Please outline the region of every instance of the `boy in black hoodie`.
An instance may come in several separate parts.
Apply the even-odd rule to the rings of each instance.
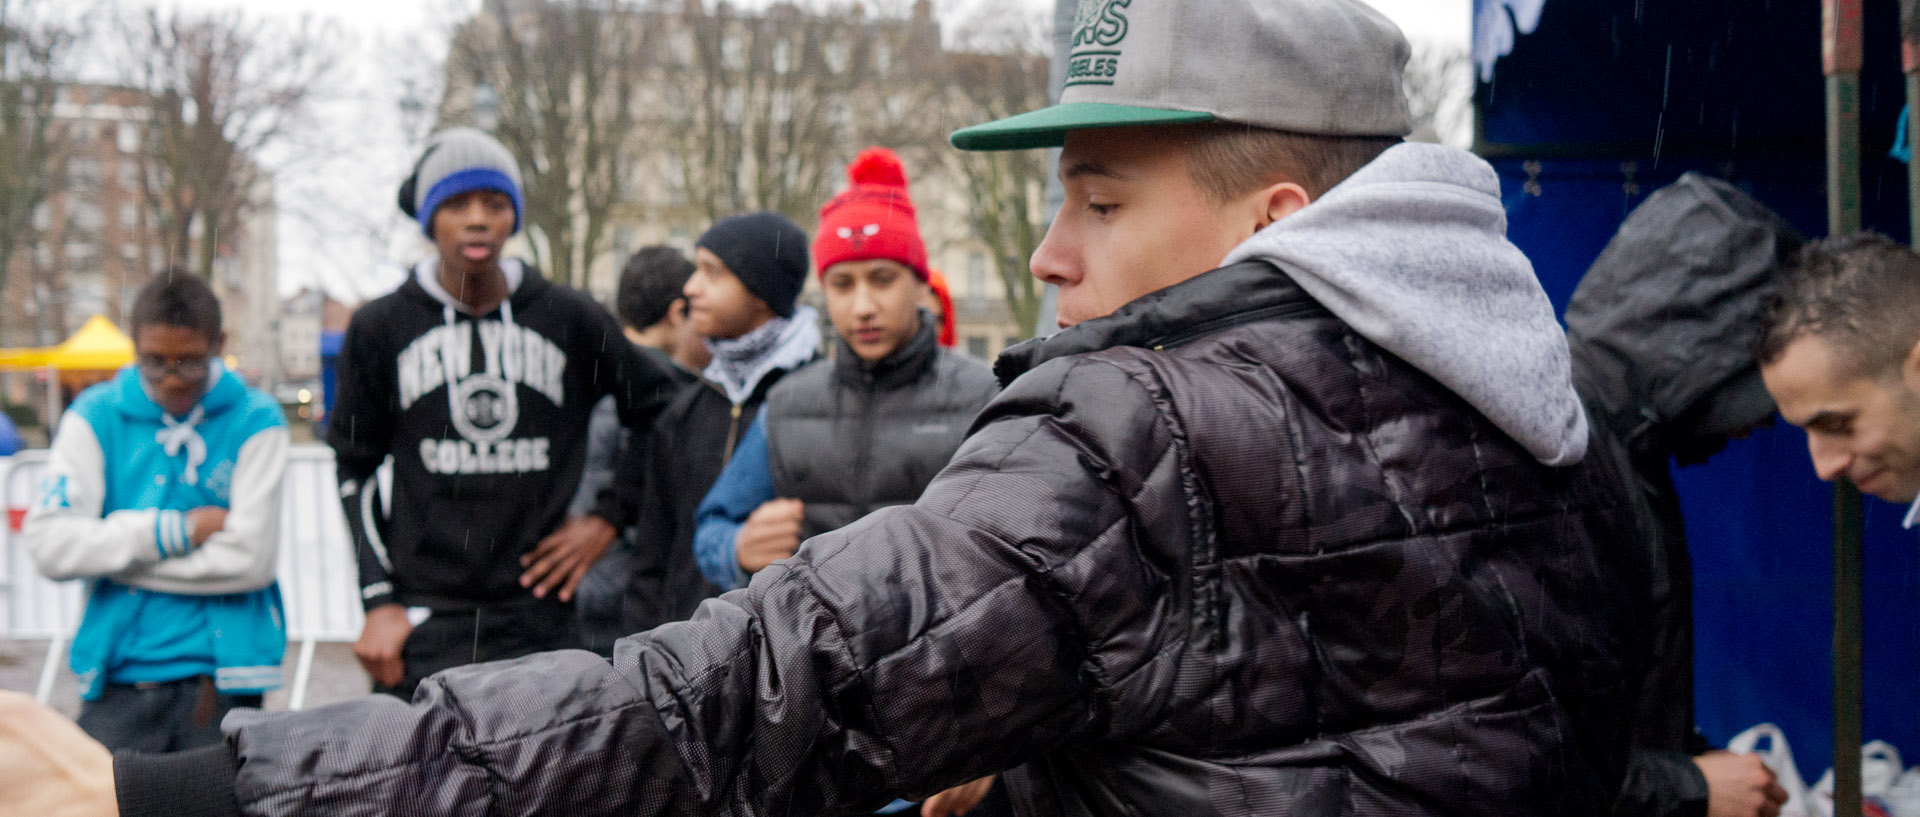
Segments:
[[[697,240],[694,271],[684,288],[694,329],[713,354],[700,382],[682,388],[662,412],[651,433],[648,455],[642,459],[632,447],[611,494],[624,495],[617,504],[638,515],[634,573],[624,603],[626,632],[637,632],[689,617],[703,600],[719,592],[699,572],[693,550],[694,512],[753,423],[769,390],[784,376],[817,358],[821,337],[817,310],[796,303],[810,266],[806,233],[782,215],[765,212],[732,216],[716,222]]]
[[[503,145],[477,130],[455,128],[434,137],[401,195],[401,204],[439,249],[396,292],[369,303],[353,317],[339,360],[339,394],[327,442],[335,449],[341,494],[358,551],[361,592],[368,619],[354,651],[380,690],[409,698],[419,680],[448,667],[582,645],[569,602],[578,578],[605,552],[606,542],[568,534],[561,528],[584,462],[590,413],[603,395],[615,398],[624,426],[645,429],[663,402],[669,376],[626,342],[612,316],[583,293],[548,282],[531,266],[501,256],[502,245],[521,225],[522,201],[517,166]],[[371,476],[390,455],[393,462],[392,496],[384,503]]]

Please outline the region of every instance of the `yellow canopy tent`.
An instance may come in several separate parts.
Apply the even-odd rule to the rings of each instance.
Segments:
[[[0,371],[7,371],[39,369],[44,367],[46,358],[50,350],[50,348],[28,348],[0,349]]]
[[[42,370],[48,373],[45,410],[42,416],[49,430],[57,423],[61,408],[59,390],[54,388],[55,372],[61,373],[59,379],[80,378],[78,382],[66,384],[75,391],[100,378],[77,374],[83,372],[113,372],[133,362],[135,355],[132,339],[104,316],[96,314],[64,342],[54,347],[0,349],[0,371]]]
[[[0,370],[51,369],[65,371],[82,370],[115,371],[134,361],[134,348],[132,339],[102,315],[94,315],[74,334],[56,347],[0,349]]]

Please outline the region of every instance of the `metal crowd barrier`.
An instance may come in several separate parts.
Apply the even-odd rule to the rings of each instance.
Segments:
[[[318,642],[350,642],[358,638],[363,620],[353,551],[339,504],[331,450],[321,445],[292,446],[283,483],[278,578],[284,602],[289,641],[301,645],[289,694],[289,708],[303,708]],[[79,622],[85,599],[85,581],[52,582],[39,574],[18,537],[18,526],[36,497],[48,453],[43,450],[29,450],[0,461],[0,499],[4,499],[9,523],[0,530],[0,627],[0,638],[49,641],[36,692],[39,701],[48,702],[63,662],[65,650]]]

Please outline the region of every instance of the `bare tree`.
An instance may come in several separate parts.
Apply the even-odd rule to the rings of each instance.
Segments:
[[[269,149],[294,147],[294,156],[312,156],[319,146],[300,144],[317,97],[331,85],[340,34],[336,27],[305,19],[286,25],[249,17],[238,10],[197,15],[179,11],[150,10],[122,18],[126,82],[144,92],[150,103],[144,134],[146,141],[144,191],[167,262],[210,277],[223,242],[260,203],[250,199],[264,155]]]
[[[605,248],[607,227],[614,207],[627,196],[633,169],[636,116],[634,106],[651,30],[637,13],[612,0],[554,0],[536,3],[489,2],[479,17],[456,34],[449,53],[447,91],[441,117],[444,121],[472,123],[492,132],[516,157],[523,175],[526,220],[537,262],[556,280],[582,286],[592,259]]]
[[[10,266],[21,249],[32,246],[41,231],[34,218],[54,188],[62,183],[62,139],[52,126],[59,76],[74,45],[81,21],[61,21],[48,14],[50,4],[39,0],[0,0],[0,291],[5,291]],[[31,257],[25,264],[37,284],[48,266]]]
[[[1416,44],[1404,74],[1403,88],[1408,99],[1414,127],[1409,138],[1415,141],[1439,142],[1465,148],[1471,140],[1471,103],[1473,76],[1470,55],[1464,47],[1422,42]]]
[[[963,182],[969,204],[968,219],[974,235],[988,248],[1001,281],[1012,322],[1023,335],[1035,327],[1045,290],[1028,270],[1028,261],[1044,236],[1047,213],[1043,194],[1048,166],[1047,153],[1038,150],[965,152],[948,149],[940,152],[950,169]],[[977,25],[966,27],[976,35],[962,44],[970,49],[948,53],[947,126],[957,128],[1042,108],[1047,104],[1048,60],[1045,51],[1044,22],[1012,9],[989,4]]]
[[[841,168],[861,146],[880,143],[910,153],[938,139],[937,124],[921,110],[935,92],[939,32],[923,8],[914,16],[868,18],[859,6],[831,13],[807,11],[786,3],[761,14],[737,15],[723,2],[710,13],[693,4],[682,13],[667,45],[662,71],[675,78],[663,83],[658,132],[674,144],[675,181],[691,204],[709,219],[756,208],[779,211],[805,224],[838,187]]]

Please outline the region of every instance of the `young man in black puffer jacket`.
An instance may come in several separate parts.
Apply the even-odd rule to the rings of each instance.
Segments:
[[[813,539],[686,621],[622,640],[611,664],[583,651],[452,671],[425,683],[417,706],[367,699],[300,713],[229,716],[229,744],[197,756],[123,757],[111,773],[83,745],[66,752],[48,713],[9,700],[1,713],[47,735],[28,752],[86,781],[67,796],[116,792],[129,815],[232,785],[223,813],[372,815],[402,808],[418,813],[818,814],[868,810],[1004,770],[1019,813],[1034,815],[1600,814],[1621,784],[1628,702],[1621,658],[1635,591],[1613,583],[1610,547],[1628,531],[1621,474],[1583,456],[1589,439],[1561,331],[1526,259],[1506,239],[1496,176],[1487,164],[1457,149],[1398,143],[1410,124],[1398,82],[1409,48],[1392,24],[1357,0],[1209,0],[1192,3],[1085,4],[1062,105],[954,134],[961,148],[1063,147],[1064,206],[1032,261],[1036,275],[1058,285],[1062,332],[1002,356],[1003,391],[921,498]]]

